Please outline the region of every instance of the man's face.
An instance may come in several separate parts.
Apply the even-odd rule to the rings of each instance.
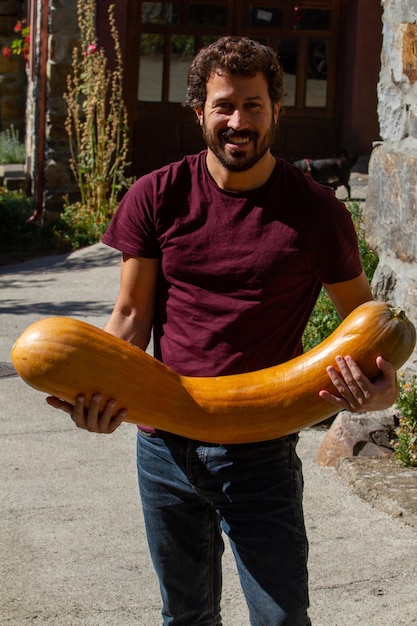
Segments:
[[[213,72],[207,83],[207,98],[203,109],[196,110],[203,131],[203,135],[208,147],[227,170],[234,172],[243,172],[253,167],[266,153],[272,144],[279,113],[279,105],[273,105],[269,96],[267,82],[263,74],[259,72],[254,78],[237,77],[226,74],[220,74]]]

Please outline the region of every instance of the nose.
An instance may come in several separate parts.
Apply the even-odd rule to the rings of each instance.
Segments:
[[[243,112],[239,108],[235,108],[233,112],[230,116],[228,120],[228,127],[238,130],[247,127],[248,125],[246,118]]]

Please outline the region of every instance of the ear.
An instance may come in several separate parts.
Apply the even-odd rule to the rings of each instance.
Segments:
[[[199,123],[201,127],[203,124],[203,120],[204,116],[203,112],[203,108],[199,107],[194,109]]]
[[[275,126],[278,122],[279,116],[281,107],[282,106],[278,103],[277,102],[274,106],[273,112],[274,116]]]

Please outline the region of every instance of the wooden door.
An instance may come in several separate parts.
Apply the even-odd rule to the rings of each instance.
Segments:
[[[129,6],[127,77],[127,91],[133,150],[132,162],[133,174],[137,176],[188,154],[201,150],[204,146],[199,126],[192,111],[181,106],[185,97],[188,66],[197,50],[221,36],[230,34],[245,35],[268,45],[279,53],[286,77],[286,96],[282,115],[273,149],[286,158],[316,157],[332,154],[338,149],[338,119],[335,93],[338,62],[338,39],[340,20],[340,0],[262,0],[258,3],[247,0],[177,0],[173,2],[148,2],[132,0]]]

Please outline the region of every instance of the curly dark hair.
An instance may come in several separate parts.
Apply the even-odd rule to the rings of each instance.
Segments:
[[[268,85],[269,96],[274,104],[282,102],[284,94],[284,75],[276,54],[272,49],[246,37],[227,36],[221,38],[198,52],[191,65],[188,74],[188,82],[186,99],[183,105],[192,108],[202,107],[206,100],[206,84],[212,72],[218,70],[235,76],[254,77],[259,71],[265,75]]]

